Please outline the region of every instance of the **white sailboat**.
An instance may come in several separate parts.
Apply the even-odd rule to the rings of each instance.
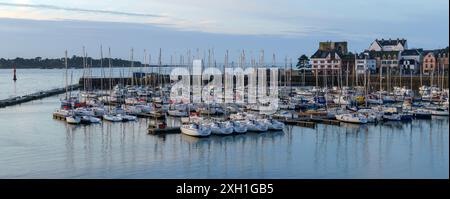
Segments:
[[[360,124],[364,124],[368,122],[366,118],[364,116],[357,114],[340,114],[335,116],[337,120],[344,122],[351,123]]]
[[[435,116],[449,116],[449,111],[441,108],[439,108],[435,110],[431,110],[431,114]]]
[[[239,134],[246,133],[247,131],[247,127],[245,123],[241,121],[235,121],[231,122],[233,123],[233,128],[234,132]]]
[[[176,117],[187,117],[188,115],[189,114],[185,111],[177,110],[169,110],[167,111],[168,115]]]
[[[213,134],[222,135],[228,135],[232,134],[234,130],[233,125],[229,122],[213,122],[210,126],[212,135]]]
[[[180,127],[181,133],[191,136],[198,137],[206,137],[210,135],[211,135],[211,129],[199,124],[191,123],[192,124],[183,125]]]
[[[69,124],[80,124],[81,120],[82,119],[78,116],[71,115],[67,116],[66,117],[66,122]]]
[[[93,116],[84,115],[86,116],[81,116],[81,123],[88,123],[86,124],[95,123],[100,123],[101,121],[102,120]]]
[[[256,120],[248,120],[246,121],[247,131],[260,132],[266,132],[268,129],[268,125],[264,123],[260,122]]]

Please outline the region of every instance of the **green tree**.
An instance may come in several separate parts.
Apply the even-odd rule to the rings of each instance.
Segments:
[[[304,54],[302,55],[298,58],[298,62],[297,65],[296,65],[298,69],[303,69],[308,68],[310,67],[309,62],[309,57]]]

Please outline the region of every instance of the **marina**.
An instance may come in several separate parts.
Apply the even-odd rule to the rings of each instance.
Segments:
[[[191,178],[371,178],[448,178],[449,136],[448,117],[433,116],[433,120],[416,119],[409,122],[387,122],[383,124],[367,124],[361,125],[344,123],[339,126],[318,123],[314,129],[287,125],[283,132],[277,131],[262,133],[249,132],[227,136],[212,135],[207,138],[196,138],[179,133],[150,135],[147,130],[152,120],[140,117],[137,121],[113,123],[109,122],[86,125],[71,125],[59,120],[53,120],[50,114],[60,102],[61,95],[46,98],[0,109],[0,120],[10,122],[1,122],[0,147],[0,178],[185,178],[188,172]],[[169,124],[178,125],[180,118],[169,117]]]

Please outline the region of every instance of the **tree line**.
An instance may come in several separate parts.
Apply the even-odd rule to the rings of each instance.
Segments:
[[[9,69],[14,67],[14,64],[18,68],[39,68],[43,69],[60,68],[65,68],[64,58],[60,58],[52,59],[39,57],[28,59],[18,57],[13,59],[8,59],[0,58],[0,69]],[[108,58],[99,59],[95,59],[87,56],[86,60],[88,67],[108,67],[109,62]],[[75,56],[75,55],[67,59],[69,68],[83,68],[84,57]],[[111,61],[112,66],[117,67],[131,67],[131,61],[117,58],[112,58]],[[136,61],[132,64],[136,67],[140,67],[142,62]]]

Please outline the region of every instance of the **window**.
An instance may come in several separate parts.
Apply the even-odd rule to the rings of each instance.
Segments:
[[[318,63],[315,59],[313,62],[314,63]]]
[[[325,63],[325,61],[323,60],[321,60],[320,63]]]
[[[331,60],[328,60],[327,63],[331,63]]]

